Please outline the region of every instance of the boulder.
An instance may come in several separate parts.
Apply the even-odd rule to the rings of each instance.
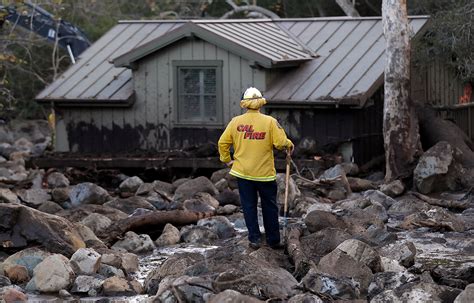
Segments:
[[[216,232],[210,228],[203,226],[199,226],[189,225],[191,226],[186,226],[181,229],[180,234],[180,239],[184,242],[188,243],[201,244],[210,245],[214,241],[218,239],[218,236]]]
[[[69,187],[58,187],[53,189],[52,189],[51,193],[52,197],[52,199],[54,202],[61,203],[66,201],[70,199],[69,198],[71,192],[71,188]]]
[[[104,282],[105,281],[101,279],[96,277],[84,275],[79,275],[74,281],[71,291],[72,293],[87,294],[91,296],[97,296],[97,294],[101,292],[100,291]]]
[[[18,191],[18,195],[21,200],[26,204],[28,205],[36,208],[45,202],[51,200],[51,198],[50,194],[46,191],[42,189],[29,189],[25,190],[22,190]]]
[[[474,297],[474,284],[470,284],[455,298],[454,303],[471,303]]]
[[[189,180],[181,185],[176,189],[174,199],[178,201],[184,201],[193,197],[196,193],[201,192],[206,192],[214,196],[215,196],[219,193],[212,182],[208,178],[201,176],[194,179]]]
[[[97,213],[91,213],[81,221],[81,225],[82,224],[88,227],[97,235],[99,235],[106,231],[108,227],[112,226],[112,220],[111,220],[105,216]]]
[[[409,267],[413,265],[417,251],[415,246],[412,242],[408,241],[399,241],[385,246],[380,249],[380,255],[396,261],[401,265],[405,267]]]
[[[197,222],[198,227],[199,226],[204,226],[209,228],[217,234],[220,239],[227,239],[234,236],[236,232],[232,224],[227,217],[221,216],[214,216],[214,217],[202,219]]]
[[[123,253],[120,255],[121,261],[121,263],[120,268],[124,270],[126,274],[131,274],[137,272],[139,268],[139,262],[138,257],[136,254],[130,253]]]
[[[230,205],[241,206],[240,197],[238,193],[238,192],[226,189],[218,194],[216,198],[221,206]]]
[[[73,222],[80,222],[89,215],[93,213],[97,213],[105,216],[111,220],[112,222],[121,220],[127,218],[128,216],[127,214],[115,208],[103,205],[99,205],[87,204],[83,205],[62,211],[56,214],[69,220]]]
[[[402,272],[384,272],[376,273],[373,278],[369,286],[369,293],[368,297],[372,298],[386,290],[393,290],[402,286],[403,285],[419,280],[419,278],[412,274],[405,271]]]
[[[212,207],[216,209],[217,208],[218,208],[220,204],[218,200],[208,193],[204,192],[198,192],[194,197],[199,200]]]
[[[405,190],[405,186],[401,180],[395,180],[387,184],[383,184],[380,188],[380,191],[385,194],[391,197],[396,197],[402,195]]]
[[[391,272],[402,273],[406,271],[406,268],[401,265],[400,264],[397,260],[391,259],[387,257],[381,256],[381,266],[383,271],[386,272]]]
[[[318,271],[314,269],[311,269],[302,280],[301,283],[304,287],[314,293],[322,294],[329,297],[333,299],[348,300],[355,300],[360,296],[360,292],[358,287],[353,279],[346,277],[336,277]]]
[[[398,302],[453,302],[456,297],[461,291],[457,289],[431,283],[426,283],[423,282],[419,283],[407,283],[393,290],[387,290],[375,296],[370,302],[373,303]]]
[[[352,177],[347,177],[348,182],[352,192],[360,192],[368,190],[372,190],[378,187],[377,186],[374,182],[373,182],[369,180],[360,178]]]
[[[135,210],[140,208],[143,209],[151,210],[152,211],[157,209],[151,204],[151,203],[146,200],[146,198],[138,196],[134,196],[127,198],[123,199],[117,198],[110,201],[104,204],[104,206],[106,206],[118,209],[127,214],[132,214]]]
[[[333,213],[325,211],[316,210],[307,214],[304,221],[309,231],[313,233],[329,227],[344,229],[347,227],[346,223],[335,215]]]
[[[350,256],[357,261],[363,263],[371,269],[373,273],[382,271],[381,264],[381,260],[379,254],[375,250],[365,243],[361,241],[354,239],[349,239],[338,245],[336,249],[341,251],[345,253]]]
[[[69,180],[67,178],[64,174],[58,172],[54,172],[50,174],[49,174],[47,178],[48,187],[51,188],[55,188],[68,187],[70,184]]]
[[[112,247],[112,249],[121,251],[119,250],[135,253],[144,253],[149,252],[154,250],[155,246],[149,235],[145,234],[139,235],[129,230],[125,235],[122,240],[117,241]]]
[[[117,277],[110,277],[105,280],[102,285],[103,290],[103,294],[107,296],[131,296],[141,294],[143,290],[140,284],[136,281],[129,281],[123,278]]]
[[[10,287],[3,292],[3,301],[6,303],[15,303],[28,302],[28,297],[26,294],[16,288]]]
[[[23,266],[27,269],[29,277],[33,276],[33,271],[36,266],[40,263],[47,257],[51,255],[51,254],[45,251],[32,247],[33,248],[28,248],[18,252],[12,255],[5,259],[3,263],[0,263],[0,272],[6,268],[12,266],[21,265],[19,266]]]
[[[228,183],[226,179],[222,179],[214,183],[215,186],[218,191],[221,192],[225,190],[229,189],[229,187]]]
[[[372,270],[363,263],[356,260],[341,250],[336,249],[322,258],[316,268],[321,272],[337,278],[351,278],[359,284],[360,288],[360,292],[363,296],[368,293],[368,287],[373,277]]]
[[[31,282],[33,282],[37,290],[43,293],[59,292],[62,289],[68,289],[74,280],[75,275],[73,270],[69,264],[69,260],[62,255],[55,254],[48,257],[35,267],[33,277]]]
[[[29,275],[28,270],[25,266],[19,265],[10,265],[12,266],[7,266],[4,268],[5,274],[5,276],[9,278],[11,282],[17,284],[21,284],[29,281],[30,280],[30,276]]]
[[[399,227],[406,229],[412,229],[422,227],[427,227],[433,230],[437,231],[442,230],[459,232],[463,232],[465,229],[465,225],[463,220],[459,217],[447,210],[443,208],[439,207],[432,207],[431,209],[412,214],[406,217]]]
[[[427,203],[420,200],[410,195],[406,195],[401,197],[389,208],[387,212],[389,216],[399,218],[404,218],[409,215],[419,213],[417,212],[426,211],[433,207]]]
[[[13,193],[10,189],[4,188],[0,188],[0,203],[20,203],[20,201],[15,193]]]
[[[11,285],[11,281],[5,276],[4,275],[0,275],[0,289],[4,288],[5,286],[9,286]]]
[[[239,207],[234,205],[229,204],[218,208],[217,211],[217,215],[228,216],[226,215],[231,215],[239,211]]]
[[[104,204],[107,200],[109,198],[109,194],[106,190],[99,186],[89,182],[84,182],[86,183],[81,183],[74,186],[69,195],[69,198],[73,206],[79,206],[85,204]]]
[[[92,248],[97,249],[107,248],[107,247],[95,234],[90,228],[84,225],[79,223],[75,223],[76,230],[86,244],[87,249],[88,248]]]
[[[137,191],[140,187],[144,183],[142,179],[136,176],[132,176],[134,177],[130,177],[121,182],[119,186],[119,190],[122,192],[133,193],[137,192]]]
[[[376,202],[384,206],[385,209],[389,209],[393,204],[397,202],[396,200],[381,191],[375,190],[369,190],[363,193],[363,197],[367,198],[368,199],[372,202]]]
[[[191,178],[182,178],[175,180],[172,184],[173,192],[180,186],[185,183],[191,180]]]
[[[356,212],[363,212],[364,216],[376,218],[376,221],[384,222],[388,222],[388,217],[387,212],[384,206],[380,203],[374,200],[367,198],[363,197],[358,199],[352,200],[345,200],[337,202],[334,206],[337,210],[344,209],[349,211],[353,213]]]
[[[170,208],[170,200],[163,198],[162,195],[159,194],[153,191],[151,194],[146,197],[146,201],[150,203],[156,210],[166,210]]]
[[[228,184],[228,187],[232,190],[237,190],[238,188],[238,182],[236,177],[229,174],[227,174],[225,178]]]
[[[207,302],[210,303],[229,303],[233,302],[246,303],[262,303],[265,301],[262,301],[256,298],[241,294],[241,293],[234,290],[228,289],[227,289],[215,295],[211,296]],[[303,301],[296,301],[293,303],[299,302],[303,302]],[[308,301],[304,301],[305,302],[311,303],[313,303]]]
[[[167,277],[161,281],[156,297],[162,302],[173,302],[180,298],[184,302],[205,302],[204,298],[209,296],[215,292],[210,291],[212,288],[212,281],[210,278],[202,277],[193,277],[185,275],[178,277]]]
[[[218,170],[212,173],[211,178],[210,176],[210,181],[215,184],[216,183],[222,179],[225,179],[229,172],[230,172],[230,168],[224,168],[219,170]]]
[[[25,206],[14,204],[0,204],[0,236],[5,246],[5,242],[11,248],[22,248],[27,246],[40,244],[50,251],[70,256],[78,249],[85,246],[84,241],[77,232],[75,227],[72,223],[65,219],[54,215],[47,214]]]
[[[304,293],[306,294],[300,294],[292,297],[286,302],[289,303],[302,303],[300,302],[309,303],[324,303],[324,301],[316,295],[308,293]]]
[[[162,233],[159,237],[155,242],[156,247],[157,246],[165,246],[174,245],[180,242],[180,233],[178,229],[172,225],[168,223],[167,223],[164,228]]]
[[[110,265],[105,264],[101,264],[98,271],[98,274],[102,276],[107,278],[111,277],[116,276],[123,278],[125,278],[125,276],[124,272],[120,269]]]
[[[81,248],[74,253],[70,259],[70,263],[76,274],[92,275],[92,274],[96,273],[99,268],[101,260],[101,255],[93,249],[87,248]]]
[[[151,192],[153,192],[153,185],[150,183],[142,183],[139,188],[136,190],[135,194],[141,196],[147,195]]]
[[[341,229],[335,228],[326,228],[309,235],[304,236],[300,238],[301,248],[302,252],[313,262],[318,263],[322,257],[326,255],[335,249],[339,245],[352,237],[345,231]]]
[[[427,194],[431,192],[447,190],[455,190],[459,189],[459,184],[462,184],[461,180],[464,174],[462,166],[457,161],[459,151],[454,149],[450,144],[445,141],[440,141],[424,153],[421,157],[414,171],[413,181],[416,189],[423,194]]]
[[[46,201],[38,207],[38,210],[49,214],[54,214],[58,212],[63,210],[63,208],[61,206],[54,202],[50,201]]]

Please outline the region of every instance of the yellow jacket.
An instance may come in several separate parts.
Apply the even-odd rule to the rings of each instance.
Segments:
[[[273,147],[280,150],[292,147],[293,143],[288,139],[284,131],[275,118],[261,113],[257,110],[249,109],[245,114],[235,117],[230,121],[220,138],[218,143],[218,147],[221,161],[227,163],[231,161],[230,152],[231,145],[234,145],[234,161],[230,174],[237,177],[249,180],[260,181],[272,181],[276,179],[276,171],[274,165]]]

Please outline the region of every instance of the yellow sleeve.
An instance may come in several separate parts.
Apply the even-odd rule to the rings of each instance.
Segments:
[[[281,150],[293,147],[293,144],[287,137],[284,130],[280,125],[276,119],[272,119],[272,135],[273,145],[276,149]]]
[[[220,157],[220,161],[226,163],[230,162],[231,161],[230,152],[230,148],[233,142],[232,137],[232,130],[233,120],[231,120],[222,134],[218,142],[218,149]]]

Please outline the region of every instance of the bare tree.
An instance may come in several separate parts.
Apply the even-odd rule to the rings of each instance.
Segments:
[[[356,10],[355,5],[355,1],[347,0],[335,0],[335,1],[344,12],[347,16],[354,17],[360,17],[360,15],[358,11]]]
[[[385,84],[384,89],[385,93],[383,125],[386,166],[385,182],[388,182],[411,175],[416,158],[421,149],[418,122],[414,107],[409,97],[410,85],[410,35],[408,22],[406,0],[383,0],[382,11],[382,17],[383,29],[386,42],[386,51],[387,61],[385,69]]]
[[[236,5],[234,1],[232,0],[226,0],[226,4],[227,2],[232,8],[232,10],[224,14],[221,18],[222,19],[226,19],[230,17],[235,14],[242,12],[253,12],[255,17],[262,18],[260,17],[265,17],[273,19],[279,19],[280,17],[276,14],[271,11],[259,6],[255,5],[246,5],[240,6]]]

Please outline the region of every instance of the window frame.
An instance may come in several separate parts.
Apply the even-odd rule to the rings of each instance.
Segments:
[[[223,64],[222,60],[172,60],[173,74],[173,83],[174,91],[173,96],[174,112],[174,120],[173,125],[181,127],[223,127],[223,74],[222,70]],[[179,73],[180,68],[200,69],[205,68],[213,68],[216,72],[216,121],[206,121],[204,120],[199,122],[193,121],[180,121],[180,109],[179,90],[180,86]]]

